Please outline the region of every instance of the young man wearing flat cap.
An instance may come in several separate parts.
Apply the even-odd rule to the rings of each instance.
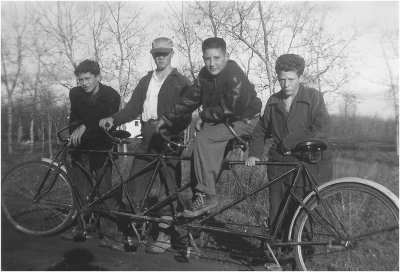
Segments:
[[[168,111],[175,103],[182,94],[186,87],[190,85],[190,80],[178,72],[176,68],[171,68],[171,60],[174,54],[172,40],[164,37],[156,38],[152,43],[152,48],[150,52],[156,65],[156,69],[150,72],[140,80],[137,86],[134,90],[131,98],[123,109],[107,118],[100,120],[99,126],[108,129],[132,121],[140,116],[142,125],[141,131],[143,138],[140,144],[135,150],[135,152],[142,153],[160,153],[162,146],[162,141],[159,134],[154,134],[156,121]],[[147,187],[150,181],[152,171],[139,176],[133,181],[128,183],[128,190],[136,205],[142,201]],[[171,246],[170,237],[170,233],[173,229],[168,228],[161,228],[157,240],[152,246],[147,248],[146,251],[152,253],[163,253]],[[181,173],[179,161],[175,160],[168,161],[169,172],[173,180],[179,182]],[[190,123],[191,119],[191,115],[185,115],[176,127],[171,128],[174,135],[181,133]],[[144,167],[149,162],[135,158],[130,171],[130,176],[132,176]],[[172,219],[170,207],[166,207],[161,213],[165,219]],[[107,122],[112,126],[106,127]],[[163,188],[161,193],[165,195]]]

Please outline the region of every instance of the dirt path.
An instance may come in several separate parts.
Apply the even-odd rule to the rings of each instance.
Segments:
[[[228,263],[208,259],[192,257],[188,259],[183,258],[179,253],[173,250],[161,255],[148,254],[144,252],[144,248],[140,247],[137,252],[133,253],[115,251],[97,246],[100,240],[96,239],[90,239],[81,243],[63,240],[59,236],[43,237],[37,237],[25,235],[13,230],[9,223],[3,217],[2,222],[2,235],[1,269],[4,270],[72,270],[120,270],[124,271],[133,270],[177,270],[181,271],[200,270],[250,270],[254,269],[258,270],[263,267],[249,268],[237,262],[232,262]]]

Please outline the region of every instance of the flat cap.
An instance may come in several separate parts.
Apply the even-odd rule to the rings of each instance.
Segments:
[[[171,39],[165,37],[161,37],[156,39],[152,42],[152,48],[150,52],[151,54],[158,53],[169,53],[172,49],[173,51],[173,43]]]

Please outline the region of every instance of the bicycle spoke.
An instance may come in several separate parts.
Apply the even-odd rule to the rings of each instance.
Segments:
[[[310,207],[314,211],[310,213],[302,213],[297,224],[295,237],[298,241],[329,242],[326,246],[319,245],[307,246],[296,246],[296,258],[301,267],[313,270],[391,270],[398,266],[398,209],[391,200],[372,188],[359,184],[353,185],[339,184],[321,193],[325,202],[330,204],[328,210],[314,199]],[[325,228],[319,224],[312,224],[309,218],[318,214],[323,217],[327,217],[326,212],[332,212],[338,220],[332,222],[334,228],[341,230],[343,238],[337,239],[325,232]],[[308,230],[313,228],[313,231]]]
[[[7,174],[2,182],[2,206],[4,211],[11,224],[17,229],[26,233],[38,235],[53,234],[69,224],[73,214],[73,201],[72,190],[64,172],[56,172],[52,165],[48,163],[39,161],[41,162],[30,162],[24,163],[12,170]],[[42,188],[40,197],[35,199],[36,194],[39,187]],[[51,168],[46,180],[44,180],[45,174]]]

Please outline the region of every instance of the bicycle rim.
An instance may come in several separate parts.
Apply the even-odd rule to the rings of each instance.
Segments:
[[[336,184],[323,189],[320,193],[329,208],[325,209],[321,203],[314,197],[306,204],[313,212],[302,211],[297,218],[294,233],[294,242],[310,242],[313,244],[295,246],[295,257],[298,270],[320,270],[324,271],[331,270],[399,270],[399,223],[398,219],[399,211],[397,206],[390,197],[373,187],[358,183],[346,183],[344,184]],[[321,217],[329,220],[324,222],[316,220]],[[330,214],[332,219],[328,219]]]
[[[66,174],[60,170],[55,178],[56,170],[49,162],[39,162],[28,162],[17,166],[6,175],[2,182],[2,208],[7,218],[14,228],[26,234],[39,235],[48,235],[56,233],[66,228],[71,221],[74,211],[74,205],[71,185]],[[38,201],[34,201],[34,197],[41,183],[44,183],[40,192],[45,192],[49,189]],[[47,172],[51,168],[50,173],[45,181],[44,178]],[[55,176],[54,184],[51,182]]]

